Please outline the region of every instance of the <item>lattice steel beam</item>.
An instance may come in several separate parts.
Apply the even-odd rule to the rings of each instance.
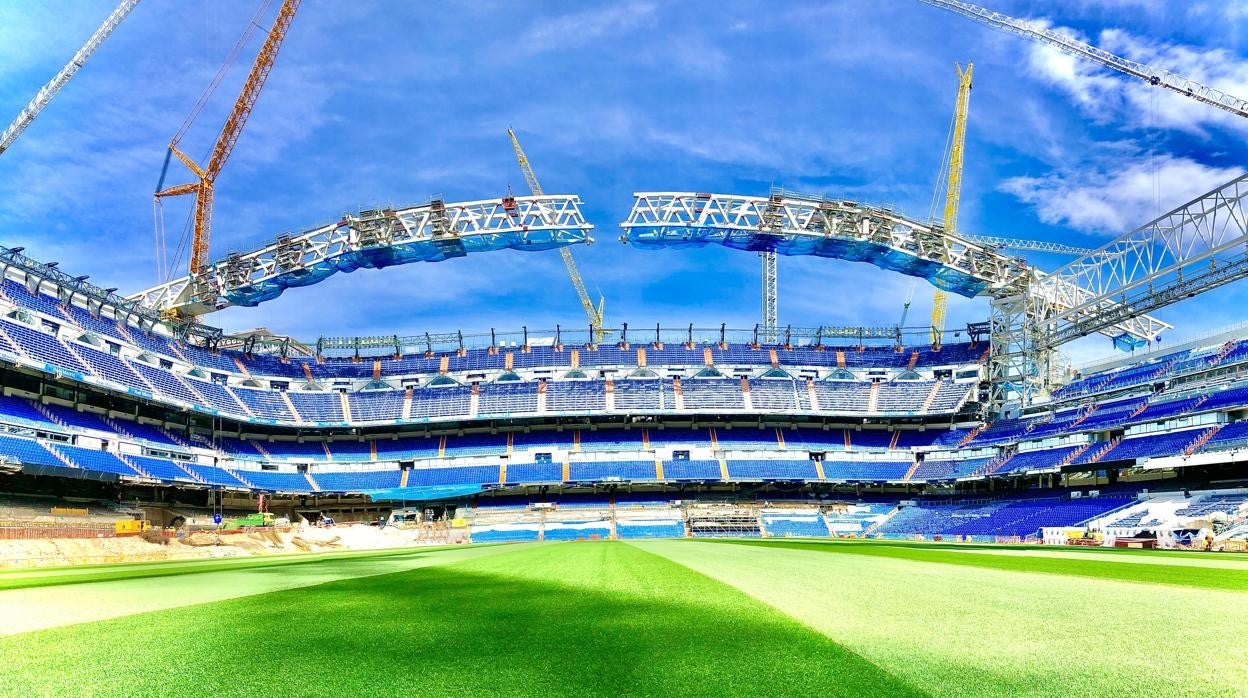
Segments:
[[[281,234],[274,243],[252,252],[230,255],[224,260],[208,265],[206,273],[180,278],[129,297],[148,308],[197,315],[232,306],[254,306],[277,297],[288,288],[311,285],[337,272],[366,268],[378,268],[421,261],[434,262],[478,252],[506,249],[537,251],[592,241],[592,227],[580,211],[580,198],[574,195],[548,195],[451,203],[438,200],[409,208],[373,210],[345,216],[341,221],[297,234]]]
[[[1129,233],[1039,279],[1033,290],[1039,301],[1038,312],[1054,324],[1044,343],[1051,347],[1110,326],[1132,326],[1131,334],[1150,341],[1169,326],[1143,314],[1244,277],[1243,262],[1248,254],[1248,218],[1244,209],[1248,196],[1247,173],[1167,213]]]
[[[626,221],[621,224],[626,233],[621,240],[639,247],[654,248],[717,244],[737,249],[793,255],[811,255],[866,262],[928,280],[939,288],[968,297],[1016,292],[1026,285],[1031,271],[1024,260],[945,232],[940,226],[925,224],[888,210],[851,201],[800,196],[785,192],[768,197],[686,192],[648,192],[635,194],[635,203]]]

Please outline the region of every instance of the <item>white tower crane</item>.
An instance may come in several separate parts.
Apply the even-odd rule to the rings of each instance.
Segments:
[[[34,97],[0,136],[0,154],[7,150],[73,76],[134,8],[140,0],[122,0],[113,12],[62,69],[46,84],[38,91]]]
[[[1154,85],[1163,87],[1191,98],[1243,117],[1248,117],[1248,101],[1238,98],[1171,72],[1129,60],[1030,22],[1018,19],[969,3],[958,0],[920,0],[920,2],[965,16],[990,26],[1046,43],[1063,51],[1097,63]]]

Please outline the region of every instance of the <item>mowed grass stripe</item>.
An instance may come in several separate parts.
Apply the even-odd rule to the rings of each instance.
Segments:
[[[337,556],[291,564],[241,566],[213,571],[196,568],[191,572],[135,578],[112,579],[70,586],[58,585],[0,591],[0,636],[137,614],[321,584],[338,580],[386,574],[495,554],[499,547],[461,547],[424,553]]]
[[[1034,574],[930,563],[892,557],[828,554],[801,547],[727,545],[697,541],[635,541],[635,545],[729,584],[795,618],[923,690],[942,696],[1052,695],[1175,696],[1243,695],[1248,682],[1248,644],[1237,640],[1248,625],[1248,607],[1240,593],[1047,574]]]
[[[223,558],[107,564],[0,571],[0,591],[4,590],[169,576],[309,564],[348,559],[407,558],[455,546],[439,546],[426,548],[408,548],[374,551],[337,551]]]
[[[615,696],[620,695],[922,695],[910,685],[774,609],[690,569],[620,542],[518,545],[486,557],[413,571],[330,583],[312,587],[32,633],[0,639],[0,694],[195,695],[354,695],[358,694]],[[170,577],[168,593],[176,594],[180,577]]]
[[[1135,559],[1128,563],[1103,557],[1088,556],[1084,558],[1016,555],[995,555],[981,550],[965,551],[949,546],[942,548],[892,544],[884,542],[853,542],[802,540],[734,540],[714,542],[723,545],[767,547],[911,560],[921,562],[950,564],[1006,571],[1076,576],[1110,580],[1234,591],[1248,591],[1248,569],[1178,565],[1165,563],[1149,564]]]

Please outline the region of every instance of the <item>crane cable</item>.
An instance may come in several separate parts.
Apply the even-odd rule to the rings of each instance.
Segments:
[[[156,188],[159,193],[163,188],[173,150],[189,130],[258,28],[262,28],[262,21],[272,4],[273,0],[262,0],[259,7],[228,53],[226,58],[217,71],[170,142]],[[154,197],[154,213],[157,277],[160,284],[166,283],[173,279],[174,270],[180,267],[182,259],[189,247],[193,233],[192,221],[193,210],[188,213],[171,263],[168,255],[163,203],[159,197]],[[211,152],[213,147],[210,143],[199,160],[203,162]]]

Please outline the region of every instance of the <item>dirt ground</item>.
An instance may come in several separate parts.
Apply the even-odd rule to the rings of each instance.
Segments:
[[[285,529],[242,533],[219,534],[214,532],[199,532],[154,543],[141,537],[11,540],[0,541],[0,569],[25,568],[88,564],[239,557],[339,550],[375,550],[451,543],[445,535],[431,536],[416,530],[382,529],[361,525],[349,525],[323,529],[298,523]]]

